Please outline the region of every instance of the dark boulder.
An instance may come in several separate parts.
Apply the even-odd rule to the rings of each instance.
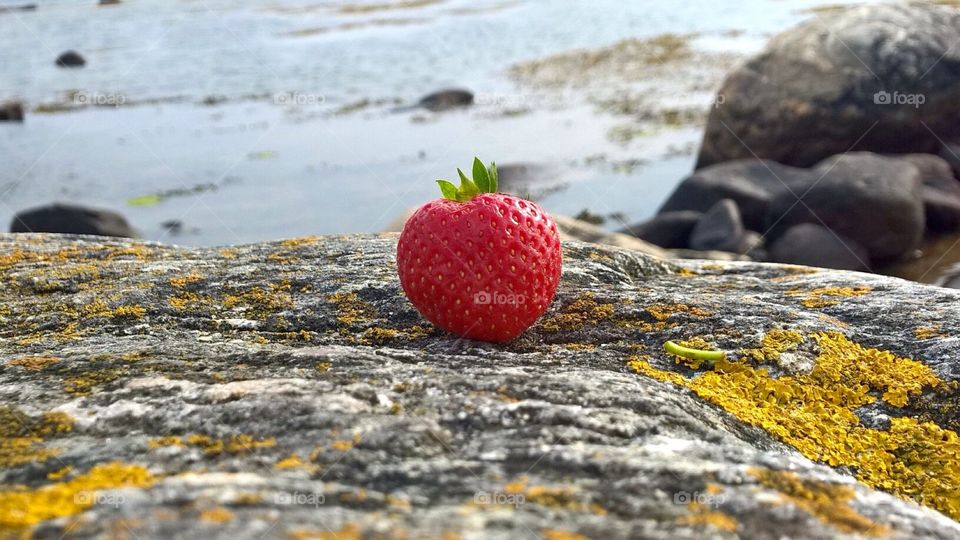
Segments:
[[[56,64],[61,67],[81,67],[85,65],[86,61],[78,52],[72,50],[62,53],[56,60]]]
[[[705,213],[690,233],[689,244],[691,248],[697,250],[715,250],[733,252],[737,252],[743,247],[744,228],[740,213],[736,203],[730,199],[722,199]]]
[[[826,17],[818,17],[773,38],[765,50],[729,75],[719,91],[718,105],[710,111],[697,168],[730,160],[757,157],[806,168],[831,155],[853,150],[866,150],[883,153],[938,152],[939,138],[952,141],[960,128],[960,47],[954,47],[960,28],[960,10],[931,3],[892,3],[841,10]]]
[[[923,183],[922,194],[925,212],[927,230],[933,232],[951,232],[960,229],[960,182],[956,179],[949,163],[940,157],[930,154],[908,154],[901,157],[913,164],[919,169]]]
[[[689,247],[689,237],[692,230],[700,220],[703,214],[695,211],[671,211],[661,213],[647,221],[628,226],[617,232],[630,235],[665,248],[675,248],[680,249]]]
[[[722,199],[731,199],[737,203],[745,228],[753,230],[764,230],[766,214],[771,200],[775,193],[788,188],[793,191],[801,193],[817,179],[809,170],[786,166],[769,160],[744,159],[720,164],[699,170],[683,180],[659,210],[660,213],[682,210],[705,212]]]
[[[418,101],[419,106],[434,112],[439,112],[462,107],[467,107],[473,104],[474,100],[473,92],[463,89],[454,88],[441,90],[427,95],[422,98]]]
[[[10,232],[16,233],[39,232],[96,235],[102,236],[133,237],[137,236],[124,217],[113,211],[59,203],[31,209],[20,212],[15,216],[10,226]]]
[[[773,262],[794,264],[844,270],[869,270],[869,255],[864,247],[850,239],[844,238],[817,224],[803,223],[790,228],[770,245],[768,252],[769,259]]]
[[[850,153],[831,157],[817,165],[812,171],[819,180],[802,193],[781,191],[773,197],[766,217],[771,238],[776,238],[792,226],[801,223],[813,223],[828,227],[839,235],[849,238],[864,246],[873,259],[887,259],[897,257],[917,247],[924,233],[925,219],[922,197],[922,181],[919,169],[906,160],[881,156],[870,153]]]
[[[24,108],[22,103],[14,101],[12,102],[0,103],[0,121],[13,121],[22,122],[24,118]]]

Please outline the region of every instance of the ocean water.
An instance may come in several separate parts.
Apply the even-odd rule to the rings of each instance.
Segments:
[[[720,54],[734,62],[760,49],[768,37],[814,15],[808,9],[823,2],[803,0],[687,1],[672,2],[605,0],[371,0],[367,2],[288,0],[126,0],[118,6],[98,7],[95,0],[35,1],[37,10],[0,13],[0,100],[21,99],[29,106],[25,123],[0,123],[0,226],[6,226],[17,210],[58,200],[116,209],[125,215],[145,238],[189,245],[229,244],[313,234],[380,231],[405,209],[439,195],[434,179],[456,176],[455,167],[468,167],[474,155],[503,164],[528,163],[546,166],[539,200],[549,211],[572,215],[584,209],[603,215],[617,214],[608,227],[649,217],[693,164],[702,126],[697,122],[664,122],[598,108],[585,82],[557,89],[526,86],[510,76],[511,66],[568,51],[598,49],[628,38],[652,38],[666,34],[686,35],[696,54],[667,69],[651,69],[652,87],[644,77],[595,81],[613,95],[639,92],[649,110],[681,98],[705,111],[722,72],[701,78],[703,55]],[[442,113],[394,110],[434,90],[450,86],[468,88],[478,96],[474,107]],[[54,58],[72,48],[88,59],[84,69],[56,68]],[[26,2],[3,0],[0,5],[15,6]]]

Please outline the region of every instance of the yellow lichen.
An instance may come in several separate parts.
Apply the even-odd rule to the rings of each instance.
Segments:
[[[327,300],[331,303],[335,305],[338,313],[337,320],[340,324],[351,326],[361,323],[375,316],[375,311],[372,305],[360,299],[356,293],[351,292],[347,293],[335,293],[327,296]]]
[[[577,490],[570,486],[550,486],[528,485],[529,481],[528,477],[522,476],[517,479],[504,485],[504,493],[512,495],[521,495],[526,503],[533,503],[547,508],[560,509],[576,512],[587,512],[599,515],[606,515],[606,510],[597,503],[589,503],[582,501]]]
[[[165,437],[155,438],[148,440],[148,449],[156,449],[171,446],[182,447],[183,443],[181,437],[177,436],[169,436]]]
[[[200,513],[199,518],[201,521],[220,524],[229,522],[234,519],[234,514],[225,507],[219,506],[205,510]]]
[[[284,240],[279,244],[285,248],[294,248],[314,244],[321,240],[321,237],[317,236],[306,236],[308,237],[303,237]]]
[[[202,277],[199,273],[193,272],[187,275],[171,278],[169,281],[170,285],[177,288],[181,288],[193,283],[200,281]]]
[[[602,304],[597,302],[592,293],[586,293],[581,295],[573,302],[562,308],[559,313],[543,320],[541,324],[543,330],[547,332],[575,331],[581,329],[587,324],[596,324],[613,316],[614,312],[613,304]]]
[[[119,369],[104,369],[102,370],[95,370],[87,372],[82,375],[68,378],[64,380],[63,387],[65,392],[78,396],[85,396],[91,394],[95,387],[107,384],[116,380],[124,374],[124,371]]]
[[[73,471],[73,467],[68,465],[61,468],[55,471],[53,471],[47,474],[47,478],[51,480],[57,481],[62,479],[68,475]]]
[[[348,523],[336,530],[293,529],[289,533],[291,540],[363,540],[363,536],[360,529],[356,524]]]
[[[278,469],[302,469],[312,473],[320,469],[318,465],[305,461],[297,453],[293,453],[288,456],[275,463],[274,467]]]
[[[792,472],[757,468],[752,468],[749,472],[764,486],[780,493],[784,500],[816,517],[822,522],[830,525],[843,533],[854,533],[875,536],[889,535],[889,529],[874,522],[858,513],[849,503],[855,497],[855,492],[851,486],[833,484],[811,479],[804,479]]]
[[[42,447],[44,437],[54,436],[72,431],[73,426],[73,419],[65,413],[59,412],[48,412],[38,417],[32,417],[27,415],[15,408],[7,406],[0,406],[0,468],[13,467],[32,462],[42,462],[59,454],[59,450]]]
[[[48,485],[33,489],[12,489],[8,491],[0,491],[0,529],[22,529],[47,520],[79,514],[94,504],[96,491],[100,490],[135,487],[144,488],[151,487],[156,481],[154,476],[143,466],[114,462],[94,466],[90,471],[65,482]]]
[[[764,335],[758,348],[742,349],[740,354],[757,362],[774,361],[778,360],[781,354],[785,352],[796,350],[803,341],[803,336],[800,332],[782,329],[772,329]]]
[[[543,529],[541,532],[545,540],[587,540],[587,537],[581,534],[571,532],[559,529]]]
[[[810,459],[855,470],[859,480],[870,486],[894,493],[932,507],[956,519],[960,516],[960,439],[955,432],[908,417],[894,417],[888,430],[874,429],[861,425],[855,411],[880,399],[896,407],[905,406],[910,396],[918,396],[923,389],[943,384],[927,366],[914,360],[897,357],[889,352],[864,348],[838,333],[813,334],[821,351],[811,372],[772,379],[766,369],[753,367],[746,363],[726,360],[717,362],[711,370],[688,379],[670,371],[660,370],[637,358],[631,359],[630,366],[639,373],[689,388],[702,398],[720,406],[744,422],[760,427],[798,450]]]
[[[917,327],[914,331],[915,338],[919,340],[925,340],[943,336],[942,329],[939,325],[929,327]]]
[[[267,291],[261,288],[254,288],[244,292],[224,297],[223,304],[228,309],[242,308],[256,317],[265,318],[274,313],[293,308],[293,300],[290,294],[281,290],[275,290]]]
[[[793,289],[786,292],[787,295],[794,296],[802,296],[801,303],[803,306],[811,309],[832,306],[840,303],[836,298],[855,297],[866,295],[873,290],[869,287],[863,286],[861,287],[824,287],[805,291],[800,289]]]
[[[61,360],[57,357],[45,355],[40,355],[36,356],[26,356],[13,359],[7,362],[8,365],[21,367],[32,370],[41,370],[58,362]]]
[[[665,321],[674,315],[679,314],[686,314],[699,318],[712,316],[712,312],[698,307],[693,307],[683,304],[657,304],[645,307],[645,309],[656,321]]]
[[[701,526],[707,526],[728,532],[735,532],[737,528],[738,524],[735,518],[721,511],[712,510],[708,507],[694,501],[688,504],[690,514],[683,516],[678,519],[678,523],[682,525]]]

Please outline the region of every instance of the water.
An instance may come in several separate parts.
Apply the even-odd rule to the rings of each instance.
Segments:
[[[811,16],[803,10],[820,2],[805,0],[752,0],[730,3],[696,0],[672,3],[612,0],[446,0],[400,9],[374,9],[374,4],[303,0],[128,0],[119,6],[97,7],[95,1],[38,1],[36,11],[0,14],[0,99],[22,98],[30,109],[25,123],[0,123],[0,225],[8,223],[16,210],[57,200],[113,208],[124,214],[145,238],[194,245],[229,244],[303,235],[380,230],[404,210],[438,195],[433,179],[452,176],[476,155],[502,163],[553,164],[547,183],[565,187],[540,199],[549,211],[572,215],[585,208],[600,214],[621,213],[631,222],[650,216],[692,165],[701,125],[656,125],[622,141],[611,137],[611,130],[634,122],[633,116],[599,111],[586,90],[570,88],[560,91],[518,85],[507,73],[511,65],[578,48],[593,49],[627,38],[690,33],[695,50],[743,56],[759,49],[768,36]],[[695,59],[658,75],[655,87],[643,81],[599,81],[612,93],[640,88],[656,104],[685,99],[705,110],[722,70],[692,86],[690,74],[708,70]],[[391,111],[396,106],[448,85],[466,87],[478,94],[475,107],[441,114]],[[82,69],[58,69],[52,61],[68,48],[80,51],[89,63]],[[93,102],[109,105],[64,111],[62,105]],[[172,220],[183,224],[177,232],[162,225]]]

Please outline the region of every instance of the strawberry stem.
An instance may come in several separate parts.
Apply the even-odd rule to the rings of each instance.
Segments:
[[[460,187],[455,186],[452,182],[442,179],[437,181],[444,198],[465,203],[481,193],[496,193],[498,189],[498,175],[495,162],[491,162],[489,166],[485,166],[481,160],[475,157],[472,168],[473,179],[468,178],[464,172],[458,168],[457,170],[460,180]]]

